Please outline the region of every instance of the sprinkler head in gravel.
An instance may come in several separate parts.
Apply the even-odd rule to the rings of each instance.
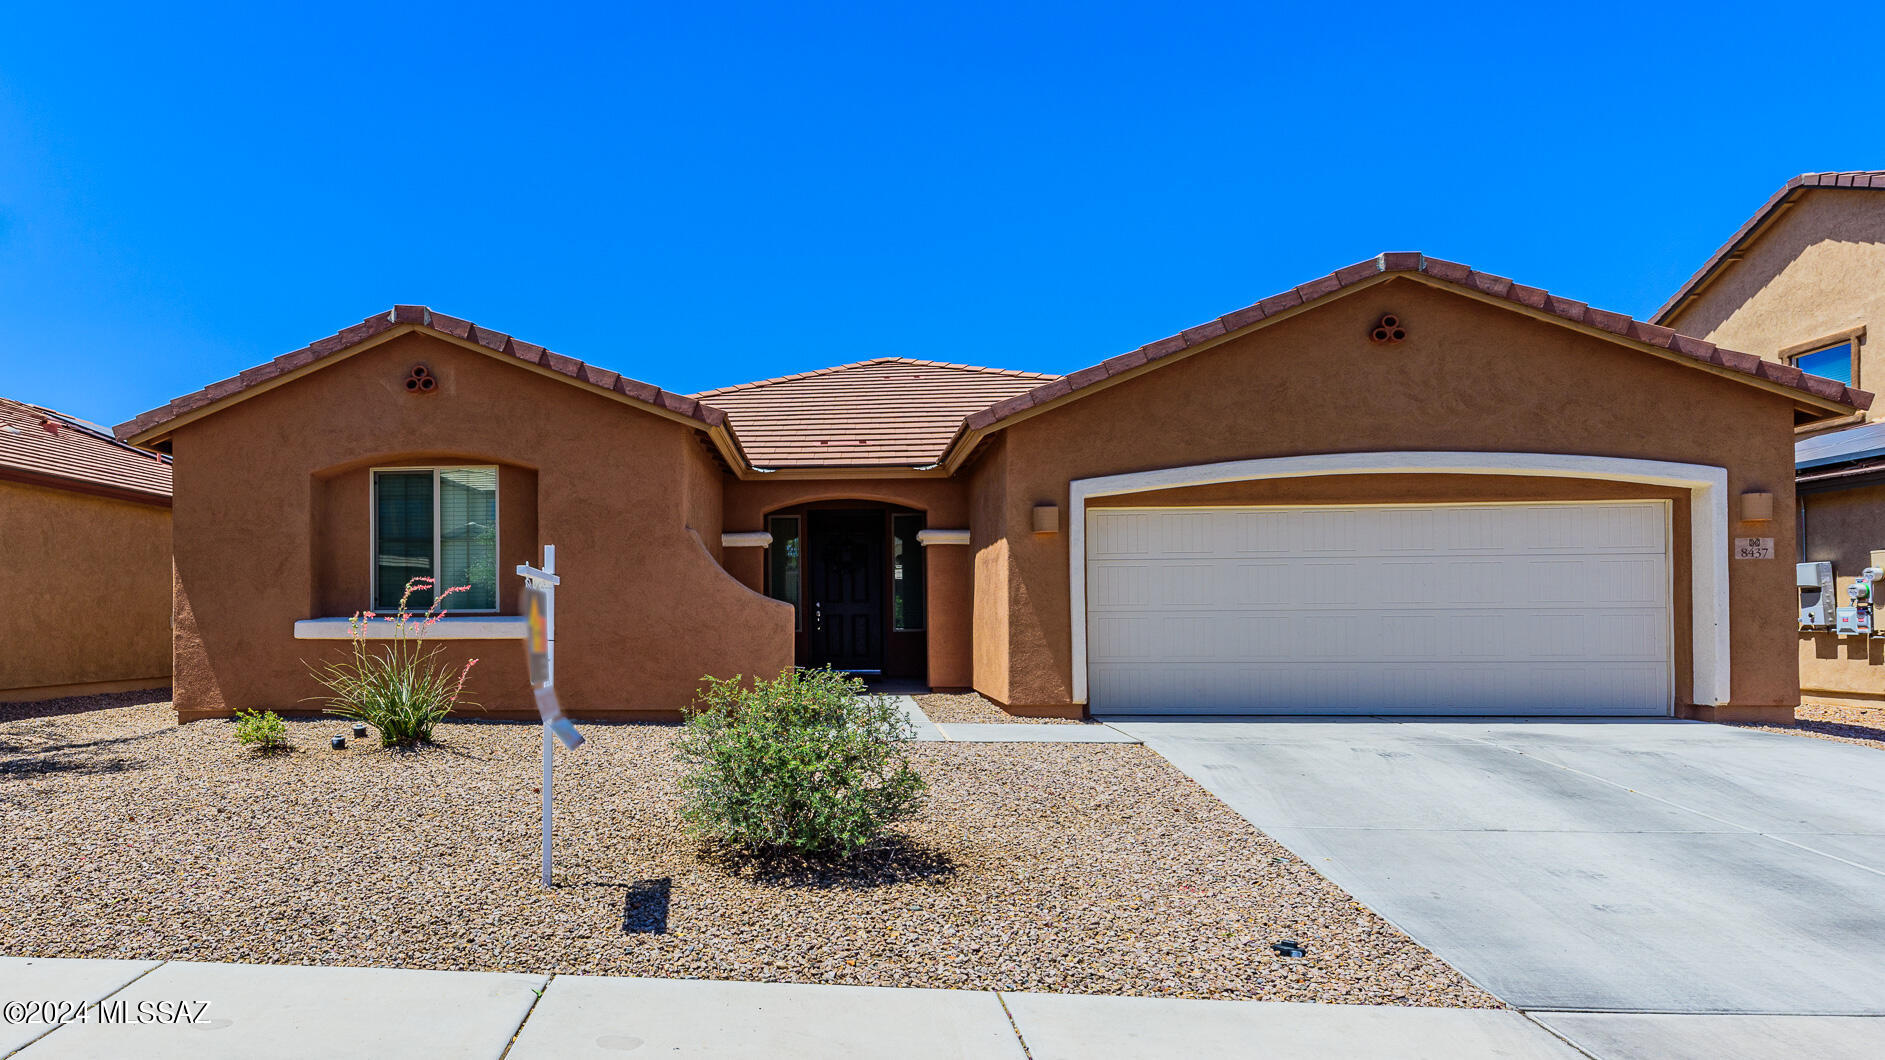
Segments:
[[[331,738],[330,744],[333,749],[338,750],[345,749],[346,745],[346,737],[342,735],[336,735]]]
[[[1273,942],[1270,947],[1275,954],[1284,957],[1292,957],[1299,958],[1305,956],[1306,950],[1302,945],[1294,940],[1284,939]]]
[[[355,723],[352,727],[353,736],[358,739],[364,739],[367,735],[367,725],[363,723]]]

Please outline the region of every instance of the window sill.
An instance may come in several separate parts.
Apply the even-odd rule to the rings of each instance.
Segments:
[[[424,633],[425,640],[508,640],[525,639],[528,629],[528,618],[520,616],[470,615],[458,616],[447,615],[439,620]],[[297,620],[294,625],[294,638],[304,640],[346,640],[351,638],[350,617]],[[372,640],[390,640],[395,638],[394,624],[382,618],[367,621],[365,638]]]

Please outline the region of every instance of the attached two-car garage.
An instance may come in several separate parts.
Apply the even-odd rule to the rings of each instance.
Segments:
[[[1087,513],[1086,580],[1088,703],[1095,714],[1667,715],[1673,707],[1669,505],[1661,501],[1616,502],[1220,508],[1094,508]]]

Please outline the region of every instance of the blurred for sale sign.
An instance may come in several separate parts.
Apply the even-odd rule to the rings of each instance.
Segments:
[[[546,591],[535,587],[526,589],[524,594],[528,628],[526,639],[530,684],[540,688],[550,683],[550,652],[547,621],[548,595]]]

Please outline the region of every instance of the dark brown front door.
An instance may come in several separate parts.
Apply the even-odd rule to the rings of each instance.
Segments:
[[[884,655],[884,587],[886,526],[884,510],[813,510],[808,513],[807,539],[809,587],[806,602],[808,610],[808,664],[814,667],[829,666],[835,669],[882,671]]]

